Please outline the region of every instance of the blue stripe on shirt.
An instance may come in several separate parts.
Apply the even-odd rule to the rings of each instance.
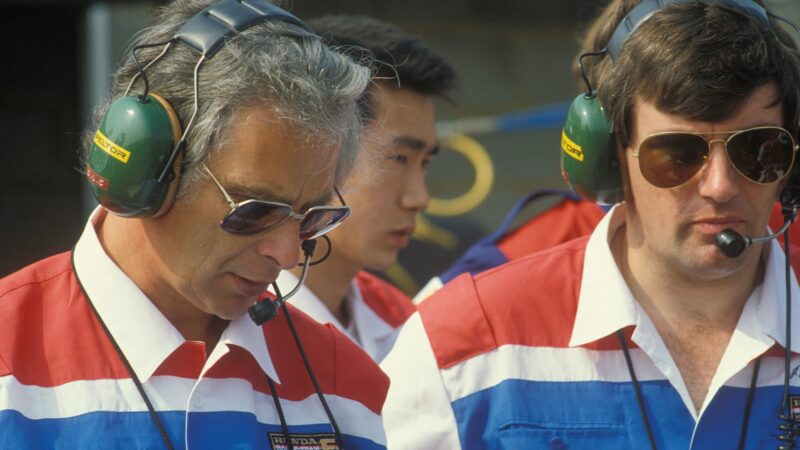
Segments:
[[[38,450],[61,449],[101,450],[164,449],[165,445],[148,412],[94,412],[68,418],[31,420],[14,410],[0,410],[0,450]],[[191,439],[189,448],[193,450],[244,449],[270,449],[269,433],[282,433],[281,426],[258,423],[253,414],[240,412],[212,412],[208,413],[191,413],[189,435]],[[185,413],[180,411],[158,413],[175,449],[185,448],[184,438]],[[363,450],[384,449],[384,447],[362,437],[344,435],[346,449]],[[290,434],[332,433],[332,426],[326,423],[310,425],[289,425]]]
[[[463,449],[494,448],[648,449],[649,443],[631,382],[540,382],[520,380],[505,380],[497,385],[455,401],[453,405]],[[645,404],[659,450],[689,450],[694,428],[694,420],[677,393],[666,380],[640,382]],[[691,448],[698,450],[737,449],[748,388],[722,387],[703,417]],[[767,386],[757,388],[750,419],[746,449],[773,449],[777,447],[777,411],[781,403],[782,386]]]

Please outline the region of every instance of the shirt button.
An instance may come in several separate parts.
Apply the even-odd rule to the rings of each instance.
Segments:
[[[204,400],[201,398],[195,398],[194,400],[193,398],[192,404],[196,410],[202,410],[205,404]]]
[[[550,440],[549,445],[550,449],[553,450],[566,450],[567,446],[563,439],[559,437],[555,437]]]

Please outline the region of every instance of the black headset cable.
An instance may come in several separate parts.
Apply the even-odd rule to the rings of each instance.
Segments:
[[[144,84],[144,88],[143,93],[138,96],[140,101],[146,102],[149,91],[149,81],[146,74],[146,70],[161,58],[169,48],[168,44],[172,42],[171,40],[152,44],[142,44],[134,46],[131,52],[137,70],[137,74],[133,78],[129,85],[125,95],[128,93],[133,83],[137,77],[141,76]],[[139,60],[137,54],[138,51],[145,48],[159,47],[160,46],[166,46],[163,51],[147,64],[144,67]]]
[[[322,392],[321,388],[315,376],[310,363],[295,327],[291,318],[289,310],[285,302],[281,302],[281,307],[294,339],[310,379],[312,383],[334,431],[337,445],[340,450],[344,450],[344,441],[337,423]],[[277,284],[272,284],[275,290],[275,294],[280,298],[282,297]]]
[[[326,235],[319,236],[327,243],[327,248],[325,254],[317,260],[309,262],[309,267],[318,265],[326,260],[330,256],[332,249],[332,244],[330,238]],[[316,239],[303,241],[302,247],[305,253],[309,253],[306,250],[307,243],[316,242]],[[313,246],[310,250],[311,255],[313,255],[315,244]],[[303,267],[305,263],[299,263],[297,267]]]
[[[647,434],[651,450],[657,450],[652,427],[645,409],[644,401],[639,382],[634,369],[628,346],[627,341],[621,329],[616,332],[624,353],[630,377],[633,383],[639,409]],[[743,424],[738,445],[738,449],[743,450],[747,434],[747,429],[752,409],[753,400],[755,393],[761,359],[760,355],[756,360],[745,406],[742,423]]]
[[[76,272],[75,276],[83,294],[87,300],[87,302],[95,317],[101,326],[105,334],[111,343],[135,385],[142,399],[146,405],[151,419],[158,431],[167,449],[171,450],[175,449],[170,440],[165,428],[144,389],[142,384],[127,358],[95,307]],[[72,266],[75,267],[74,254],[73,248],[72,257]]]
[[[778,446],[778,450],[789,450],[794,448],[800,421],[793,417],[789,400],[791,348],[791,266],[789,234],[788,227],[784,232],[785,280],[786,285],[785,326],[784,369],[784,378],[781,411],[777,417],[783,422],[778,427],[780,434],[776,438],[784,443]],[[794,210],[791,216],[788,215],[788,207],[784,204],[784,209],[785,219],[794,221]]]
[[[273,399],[281,424],[282,431],[287,441],[288,450],[294,450],[293,444],[291,438],[288,427],[279,397],[277,393],[276,388],[274,383],[266,373],[265,375],[266,379],[272,394]]]
[[[761,357],[759,356],[756,360],[754,366],[754,371],[752,376],[745,407],[745,413],[743,417],[739,442],[738,450],[744,450],[749,426],[750,413],[752,406],[755,394],[758,375],[760,369]]]
[[[617,330],[617,335],[623,350],[630,377],[633,383],[635,393],[639,410],[644,423],[651,449],[653,450],[657,450],[653,432],[648,416],[646,412],[640,386],[634,370],[626,338],[621,328],[620,330]]]

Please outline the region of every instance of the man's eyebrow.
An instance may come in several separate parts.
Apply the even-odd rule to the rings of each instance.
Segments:
[[[290,199],[279,196],[268,190],[237,185],[234,185],[229,188],[229,193],[234,196],[241,197],[241,201],[251,199],[275,202],[291,205],[294,202]],[[301,210],[306,210],[315,206],[324,206],[329,205],[334,197],[333,191],[322,194],[318,197],[307,202],[301,206]]]
[[[302,205],[302,210],[304,211],[312,207],[317,206],[325,206],[330,205],[332,200],[334,197],[333,191],[325,193],[319,197],[308,202]]]
[[[429,149],[429,145],[426,141],[410,136],[396,136],[393,140],[393,144],[396,146],[400,146],[409,148],[414,150],[423,151]],[[437,141],[432,149],[430,149],[431,154],[437,154],[439,151],[439,145]]]
[[[232,196],[242,197],[245,200],[252,199],[286,203],[286,199],[280,197],[267,189],[262,189],[235,184],[231,184],[227,189]]]

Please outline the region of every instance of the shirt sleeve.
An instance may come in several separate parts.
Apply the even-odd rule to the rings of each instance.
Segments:
[[[384,425],[386,432],[388,448],[401,450],[408,449],[461,449],[455,416],[432,349],[419,314],[415,312],[404,326],[393,349],[380,366],[389,375],[391,384],[383,410]]]

